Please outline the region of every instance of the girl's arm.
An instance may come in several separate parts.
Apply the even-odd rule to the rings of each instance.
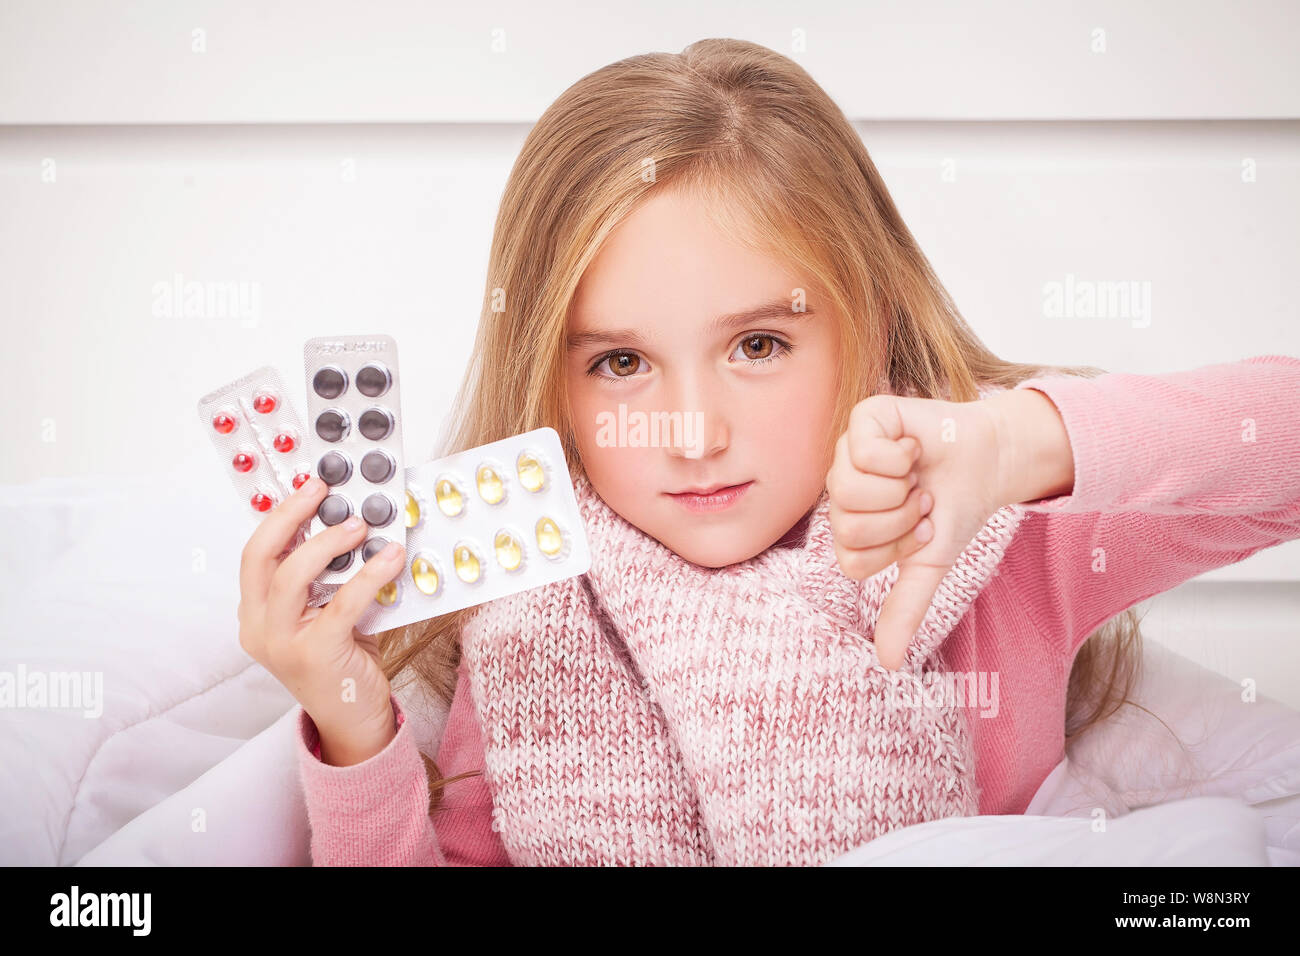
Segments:
[[[492,829],[492,797],[481,774],[447,784],[437,813],[437,833],[428,813],[428,776],[400,704],[394,695],[391,700],[398,726],[397,734],[384,750],[360,764],[344,767],[326,765],[319,759],[319,735],[309,715],[299,710],[298,759],[312,833],[311,850],[313,865],[344,865],[507,866],[512,864],[498,835]],[[483,768],[482,745],[462,665],[436,760],[445,777]]]
[[[988,399],[998,408],[1017,461],[1009,467],[1007,500],[1028,512],[998,572],[1010,578],[1047,639],[1069,658],[1100,625],[1132,605],[1211,569],[1238,562],[1260,550],[1300,536],[1300,358],[1266,355],[1164,375],[1107,374],[1091,379],[1062,375],[1031,379]],[[1044,415],[1045,404],[1014,393],[1029,388],[1048,396],[1057,415]]]
[[[340,767],[323,763],[319,755],[319,733],[310,716],[299,706],[297,744],[298,764],[311,831],[311,858],[313,866],[446,866],[428,812],[427,774],[402,708],[396,697],[389,695],[397,723],[397,734],[381,752],[358,764]]]

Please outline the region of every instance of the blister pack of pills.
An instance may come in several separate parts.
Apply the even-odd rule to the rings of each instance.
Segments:
[[[265,514],[311,476],[311,461],[304,453],[302,422],[288,399],[279,375],[273,367],[265,366],[204,396],[198,404],[200,419],[222,458],[228,462],[228,472],[255,515]]]
[[[312,337],[303,347],[307,387],[307,449],[314,472],[330,487],[310,525],[313,535],[358,513],[367,524],[367,536],[357,548],[336,556],[317,580],[325,584],[340,584],[353,578],[364,562],[393,540],[405,544],[406,529],[402,511],[406,496],[400,406],[400,382],[395,339],[384,334]]]
[[[586,572],[590,566],[588,542],[559,436],[553,428],[543,427],[407,469],[402,525],[406,534],[406,562],[403,571],[380,590],[357,624],[360,633],[371,634],[429,618]]]
[[[198,403],[199,422],[209,436],[247,511],[257,522],[312,476],[312,462],[305,449],[303,423],[287,394],[278,371],[266,365],[203,396]],[[314,582],[310,590],[311,607],[325,602],[337,587]],[[310,534],[310,522],[304,522],[287,550],[294,550]]]

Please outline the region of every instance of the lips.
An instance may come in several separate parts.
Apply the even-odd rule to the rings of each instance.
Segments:
[[[750,486],[755,482],[751,480],[732,485],[722,485],[698,486],[699,490],[693,489],[681,492],[665,492],[690,513],[704,515],[724,512],[736,506],[747,493]]]
[[[743,483],[722,483],[709,486],[689,488],[678,492],[669,492],[673,494],[710,495],[722,490],[729,488],[733,488]]]

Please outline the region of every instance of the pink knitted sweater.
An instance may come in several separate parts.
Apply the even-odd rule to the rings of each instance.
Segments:
[[[1009,506],[992,516],[947,572],[898,672],[879,664],[870,635],[899,569],[895,563],[863,582],[847,578],[837,566],[825,490],[803,526],[800,541],[718,569],[690,563],[610,509],[581,474],[573,485],[593,557],[587,574],[489,602],[461,629],[461,649],[480,723],[498,830],[513,862],[536,865],[819,865],[895,828],[936,818],[978,813],[973,754],[964,710],[935,689],[936,652],[1002,558],[1022,516]]]
[[[1262,549],[1300,536],[1300,359],[1270,355],[1164,375],[1109,374],[1098,378],[1042,377],[1019,384],[1046,393],[1062,415],[1074,455],[1075,485],[1070,495],[1015,506],[1022,517],[992,574],[980,575],[972,599],[954,625],[919,634],[908,660],[918,665],[930,657],[943,670],[998,676],[997,706],[954,726],[971,735],[979,813],[1021,813],[1041,782],[1062,757],[1066,682],[1074,655],[1085,638],[1123,609],[1212,568],[1234,563]],[[429,819],[425,771],[399,701],[392,699],[399,732],[386,749],[358,766],[332,767],[319,761],[316,727],[299,707],[299,766],[312,832],[314,864],[508,865],[514,862],[588,862],[585,852],[549,857],[528,834],[554,825],[540,820],[525,824],[523,785],[507,786],[498,731],[511,712],[483,694],[491,682],[470,667],[473,660],[490,673],[487,662],[517,647],[506,640],[509,629],[490,628],[491,641],[465,647],[460,678],[436,758],[445,777],[491,766],[499,807],[483,775],[449,784],[441,811]],[[763,859],[763,846],[746,844],[740,819],[753,820],[756,804],[700,788],[701,759],[709,748],[707,708],[671,714],[646,741],[672,740],[687,760],[666,762],[646,774],[657,779],[688,769],[662,807],[698,806],[707,842],[720,832],[731,850],[709,858],[709,846],[686,840],[674,862],[708,858],[724,862],[820,862],[845,844],[826,838],[818,851]],[[651,655],[645,641],[631,649],[641,653],[662,698],[671,657]],[[871,838],[881,801],[859,802],[866,828],[841,835]],[[912,820],[970,810],[932,799]],[[915,791],[915,765],[903,772],[893,763],[901,785]],[[691,697],[677,685],[664,711]],[[756,751],[742,755],[752,769],[763,767]],[[944,615],[937,605],[925,619],[931,626]],[[823,779],[824,787],[838,792],[842,779]],[[845,815],[831,812],[824,819],[842,823]]]

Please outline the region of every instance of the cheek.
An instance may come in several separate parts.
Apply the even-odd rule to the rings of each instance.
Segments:
[[[834,446],[830,434],[835,411],[837,382],[834,371],[820,362],[801,367],[798,374],[774,379],[771,388],[753,396],[749,421],[761,424],[761,441],[775,453],[793,460],[812,462],[828,454],[827,449]]]
[[[663,453],[662,449],[653,448],[623,447],[598,443],[590,428],[587,437],[578,443],[585,471],[597,492],[610,507],[629,520],[646,519],[657,503],[658,494],[662,489],[656,485],[656,477],[660,472],[659,462],[650,459]]]
[[[574,373],[569,376],[567,387],[570,416],[576,439],[585,461],[590,451],[594,450],[598,430],[597,417],[603,412],[608,410],[611,404],[607,397],[602,394],[602,390],[584,374]]]
[[[786,436],[793,441],[819,436],[828,428],[834,410],[836,382],[833,370],[823,367],[823,362],[802,364],[795,374],[775,377],[760,390],[747,397],[747,401],[755,412],[760,412],[767,420],[789,424],[792,431],[798,430],[799,434]],[[808,434],[815,431],[816,436]]]
[[[629,413],[636,409],[636,405],[627,399],[609,395],[607,390],[584,382],[570,385],[570,409],[575,438],[584,468],[594,484],[612,494],[615,489],[636,489],[639,480],[648,479],[653,473],[648,466],[659,448],[626,447],[619,445],[618,412],[620,402],[627,404]]]

